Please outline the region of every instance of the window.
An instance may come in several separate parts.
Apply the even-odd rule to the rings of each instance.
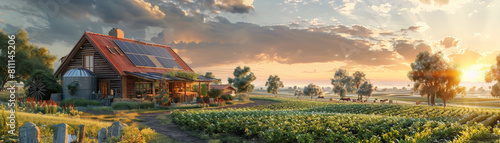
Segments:
[[[86,69],[91,70],[89,71],[94,71],[94,56],[92,55],[84,55],[83,67]]]
[[[134,85],[136,86],[135,88],[136,94],[152,94],[152,92],[151,83],[147,82],[138,82]]]
[[[109,51],[111,54],[115,54],[112,48],[108,46],[106,46]]]

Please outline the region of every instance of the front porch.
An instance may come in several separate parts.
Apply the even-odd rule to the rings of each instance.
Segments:
[[[208,89],[206,90],[210,90],[210,82],[218,81],[218,79],[211,78],[203,76],[198,76],[197,80],[179,77],[173,77],[159,73],[155,73],[151,72],[147,73],[131,72],[125,71],[130,77],[127,81],[127,86],[125,91],[127,91],[127,96],[124,96],[124,98],[138,98],[138,97],[150,100],[155,100],[155,98],[162,89],[166,89],[169,94],[170,101],[173,103],[187,103],[196,102],[196,97],[200,96],[202,91],[201,84],[206,82]],[[193,92],[192,87],[194,86],[198,86],[198,92]],[[166,85],[159,85],[163,80]]]

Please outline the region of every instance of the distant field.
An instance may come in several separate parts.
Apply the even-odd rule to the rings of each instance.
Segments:
[[[492,98],[489,96],[489,92],[475,92],[465,96],[463,99],[460,94],[454,99],[450,101],[447,101],[447,104],[463,105],[472,106],[495,107],[500,107],[500,98]],[[380,99],[386,99],[402,101],[413,102],[422,101],[425,105],[428,99],[419,95],[410,95],[411,91],[409,90],[391,90],[383,92],[374,92],[368,100],[373,101],[375,98]],[[283,89],[284,90],[279,90],[278,95],[279,97],[292,98],[298,98],[294,94],[295,90]],[[325,98],[341,99],[340,97],[332,92],[325,92]],[[273,95],[263,91],[257,90],[251,93],[258,95]],[[443,102],[440,98],[436,98],[435,101],[438,104],[442,104]],[[358,95],[351,93],[346,96],[352,98]],[[308,98],[306,95],[302,98]]]

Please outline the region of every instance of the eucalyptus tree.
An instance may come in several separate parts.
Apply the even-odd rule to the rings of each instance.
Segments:
[[[375,91],[373,84],[368,81],[366,81],[358,88],[357,93],[360,98],[358,98],[362,101],[363,100],[363,96],[367,97],[367,101],[368,99],[368,98],[372,96],[373,91]]]
[[[444,106],[446,106],[446,101],[454,98],[458,93],[457,88],[460,81],[460,77],[461,73],[456,67],[451,65],[448,61],[444,59],[444,54],[441,52],[439,52],[432,54],[428,52],[420,52],[417,56],[415,60],[411,65],[412,70],[408,72],[408,78],[414,82],[414,90],[419,92],[421,96],[427,96],[428,104],[431,105],[435,105],[434,99],[437,97],[442,99],[444,103]]]
[[[239,66],[233,71],[234,78],[228,78],[228,82],[237,88],[237,92],[240,93],[244,93],[251,92],[254,88],[255,86],[252,84],[250,83],[253,82],[256,78],[256,76],[250,71],[250,67],[244,66],[246,67],[242,68]]]
[[[350,76],[349,75],[347,71],[343,69],[339,69],[339,70],[335,72],[334,77],[335,78],[331,79],[331,84],[333,85],[333,89],[334,93],[339,95],[341,97],[345,97],[346,93],[350,91],[351,89],[350,85],[352,84],[353,78]]]
[[[265,86],[267,86],[267,92],[272,94],[277,95],[278,91],[278,90],[280,87],[284,87],[283,83],[277,75],[270,75],[267,82],[266,82]]]
[[[318,96],[323,95],[323,91],[322,90],[320,86],[319,88],[319,86],[312,83],[308,85],[309,86],[304,87],[303,93],[305,94],[303,95],[310,96],[311,96],[311,100],[312,98],[312,96]]]
[[[491,66],[490,70],[486,73],[485,80],[488,83],[492,83],[490,82],[496,81],[496,82],[491,88],[491,95],[494,97],[500,97],[500,83],[499,85],[500,79],[500,53],[496,58],[496,64]]]

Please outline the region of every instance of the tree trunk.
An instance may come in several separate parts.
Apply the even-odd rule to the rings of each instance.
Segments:
[[[6,77],[1,79],[1,83],[2,81],[0,88],[0,89],[4,89],[3,88],[5,85],[7,81],[8,76],[6,76]]]
[[[431,105],[430,99],[430,95],[427,95],[427,99],[428,105]]]
[[[446,99],[443,99],[444,107],[446,107]]]
[[[435,95],[431,95],[431,105],[434,106],[435,106]]]

